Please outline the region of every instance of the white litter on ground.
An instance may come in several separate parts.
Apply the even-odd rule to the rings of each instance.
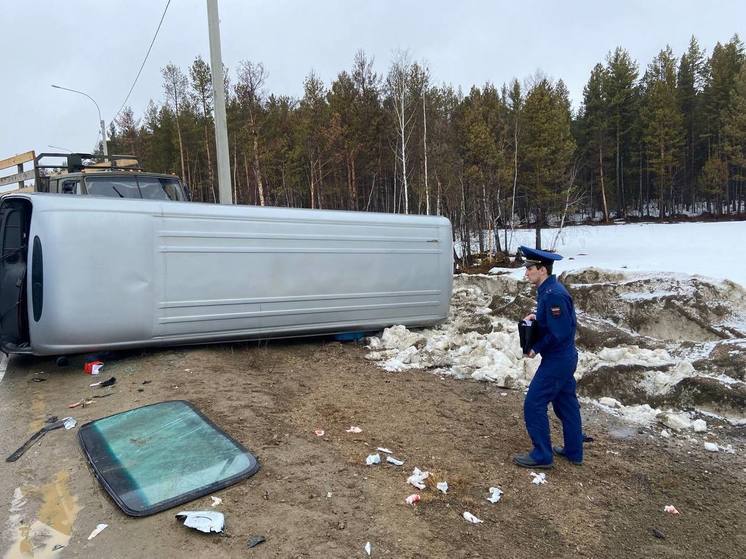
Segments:
[[[678,510],[672,505],[666,505],[664,508],[664,512],[669,513],[674,515],[678,515],[680,514]]]
[[[446,494],[448,490],[448,483],[444,481],[436,484],[436,488],[443,493]]]
[[[421,471],[419,468],[415,467],[411,475],[407,479],[407,483],[411,484],[419,489],[424,489],[426,486],[424,482],[429,476],[429,471]]]
[[[369,542],[367,542],[364,547],[364,549],[365,553],[369,556],[371,556],[372,548],[371,543]]]
[[[498,487],[490,487],[489,490],[490,495],[486,499],[493,504],[499,502],[504,492]]]
[[[473,524],[476,524],[483,523],[483,521],[475,516],[471,513],[467,511],[465,511],[462,516],[467,521]]]
[[[346,430],[346,432],[351,433],[361,433],[362,431],[362,429],[360,427],[356,426],[351,426],[350,428]]]
[[[214,532],[219,533],[223,531],[224,523],[224,517],[223,513],[215,511],[181,511],[175,515],[178,520],[183,520],[185,526],[206,533]]]
[[[212,501],[211,506],[211,507],[215,507],[221,504],[222,502],[222,498],[211,496]]]
[[[107,525],[109,524],[101,523],[96,526],[96,527],[87,538],[88,540],[92,540],[94,538],[99,534],[105,529],[109,526]]]
[[[367,456],[366,459],[366,465],[370,466],[372,465],[379,464],[381,463],[381,459],[380,455],[376,453],[377,454],[372,454]]]
[[[395,457],[391,456],[387,456],[386,461],[386,462],[396,466],[400,466],[404,464],[404,461],[396,459]]]
[[[405,498],[405,500],[406,504],[414,506],[414,504],[415,504],[421,500],[421,498],[419,494],[412,494]]]
[[[532,482],[533,484],[538,485],[546,484],[547,482],[545,473],[540,473],[530,472],[530,475],[533,477]]]
[[[392,454],[393,452],[393,451],[387,448],[383,447],[379,447],[375,450],[388,454]]]
[[[716,443],[710,442],[704,442],[704,449],[710,452],[719,452],[720,448],[719,447]]]

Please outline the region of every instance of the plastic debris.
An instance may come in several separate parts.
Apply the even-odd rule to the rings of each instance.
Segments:
[[[184,526],[206,533],[215,532],[219,533],[223,531],[224,523],[224,514],[216,511],[181,511],[175,515],[178,520],[183,520]]]
[[[414,504],[415,504],[421,500],[421,498],[419,494],[412,494],[405,498],[405,502],[410,505],[414,506]]]
[[[705,442],[704,445],[705,450],[712,452],[719,452],[720,448],[719,447],[716,443],[710,442]]]
[[[533,478],[532,483],[537,485],[546,484],[547,482],[546,478],[546,474],[542,472],[538,474],[534,472],[530,472],[530,474]]]
[[[364,549],[367,555],[370,556],[372,551],[372,547],[370,542],[367,542],[364,547]]]
[[[695,432],[706,432],[707,430],[707,424],[704,420],[700,419],[699,419],[692,421],[691,426]]]
[[[77,424],[77,422],[75,418],[71,417],[67,417],[62,419],[64,427],[67,430],[73,429]]]
[[[222,499],[218,497],[212,496],[211,495],[212,502],[211,507],[214,507],[219,505],[222,503]]]
[[[671,435],[670,434],[666,429],[662,429],[661,432],[661,437],[666,438],[670,438]]]
[[[247,547],[250,548],[256,547],[258,545],[266,541],[266,537],[259,535],[254,535],[249,538],[247,542]]]
[[[388,454],[392,454],[393,452],[393,451],[387,448],[381,447],[379,447],[375,450]]]
[[[92,540],[94,538],[99,534],[106,528],[107,528],[109,524],[101,523],[96,526],[96,527],[87,538],[88,540]]]
[[[92,383],[88,386],[93,387],[99,387],[101,388],[111,386],[115,384],[116,382],[116,377],[111,377],[105,381],[95,382],[97,383]]]
[[[498,487],[490,487],[489,490],[490,495],[487,498],[487,500],[494,504],[500,501],[503,491]]]
[[[462,516],[467,521],[473,524],[476,524],[483,523],[483,521],[475,516],[471,513],[467,511],[465,511]]]
[[[424,489],[425,485],[424,480],[429,477],[429,472],[419,470],[419,468],[415,467],[411,475],[408,478],[406,482],[420,489]]]
[[[367,457],[366,460],[366,465],[370,466],[371,465],[379,464],[381,463],[381,459],[380,455],[376,453],[377,454],[372,454]]]
[[[666,505],[664,508],[664,512],[669,513],[674,515],[678,515],[680,514],[678,510],[672,505]]]
[[[317,437],[321,437],[325,435],[325,431],[321,429],[316,429],[314,432],[314,433]]]
[[[666,539],[666,537],[664,533],[659,530],[655,528],[653,528],[651,529],[654,536],[659,539]]]
[[[351,433],[361,433],[362,431],[363,430],[359,427],[355,426],[351,426],[350,428],[346,430],[346,432]]]
[[[105,364],[101,361],[92,361],[84,364],[84,373],[91,375],[98,375],[102,369]]]
[[[442,492],[442,493],[446,494],[448,490],[448,483],[445,481],[436,484],[436,488]]]
[[[395,457],[391,456],[387,456],[386,461],[388,463],[392,464],[396,466],[400,466],[404,464],[404,461],[396,459]]]
[[[93,399],[83,399],[79,401],[68,405],[68,409],[69,408],[85,407],[93,403]]]

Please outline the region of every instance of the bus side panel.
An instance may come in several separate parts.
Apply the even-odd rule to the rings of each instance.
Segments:
[[[245,219],[222,219],[218,216],[170,216],[163,219],[159,236],[159,264],[164,270],[164,289],[161,295],[156,335],[165,337],[230,335],[244,333],[296,333],[328,330],[376,328],[396,323],[430,324],[446,318],[450,295],[451,263],[444,277],[443,262],[451,258],[450,230],[447,246],[443,246],[443,222],[405,221],[387,222],[378,215],[366,222],[362,213],[357,223],[345,218],[337,220],[319,213],[288,217],[282,210],[249,214]]]

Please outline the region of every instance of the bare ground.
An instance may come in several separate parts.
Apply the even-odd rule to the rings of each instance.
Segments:
[[[184,528],[174,518],[175,509],[142,519],[126,517],[106,495],[87,467],[73,432],[52,431],[16,463],[3,463],[0,490],[5,519],[0,551],[6,557],[364,557],[363,545],[371,541],[373,557],[595,557],[745,557],[746,552],[744,431],[729,427],[715,429],[713,440],[735,444],[738,454],[710,453],[685,439],[663,439],[621,424],[594,408],[583,408],[585,431],[596,439],[586,446],[586,463],[579,468],[560,460],[548,474],[547,485],[532,485],[529,472],[511,465],[511,454],[529,449],[522,421],[522,392],[506,391],[488,383],[440,377],[426,372],[386,373],[364,359],[365,351],[360,345],[309,339],[137,353],[108,361],[102,377],[117,376],[112,396],[98,399],[89,407],[68,410],[67,405],[93,393],[79,359],[60,369],[50,360],[12,360],[0,385],[1,442],[7,456],[50,415],[75,415],[80,423],[146,404],[172,399],[187,399],[258,456],[262,468],[255,476],[220,492],[227,531],[222,535],[205,535]],[[446,496],[428,486],[415,508],[403,503],[406,496],[417,491],[405,481],[415,466],[433,472],[435,481],[446,480],[450,488]],[[389,447],[405,466],[365,466],[365,457],[378,446]],[[506,493],[494,506],[487,501],[488,487],[497,485]],[[68,540],[45,536],[34,520],[56,528]],[[266,536],[266,542],[250,550],[245,546],[250,535]],[[189,510],[211,508],[207,497],[182,507]],[[90,542],[86,538],[99,522],[110,526]],[[461,516],[467,510],[485,522],[471,526]],[[662,512],[671,503],[682,513],[676,516]],[[26,502],[11,505],[19,487]],[[362,427],[360,435],[345,432],[352,424]],[[315,436],[314,429],[325,429],[324,437]],[[53,542],[66,546],[52,553]]]

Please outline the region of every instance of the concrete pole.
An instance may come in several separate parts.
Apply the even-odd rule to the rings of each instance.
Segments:
[[[105,123],[103,119],[100,122],[102,139],[103,153],[104,156],[108,156],[108,150],[107,145],[106,134]]]
[[[221,204],[233,204],[230,170],[225,101],[224,80],[221,51],[218,10],[217,0],[207,0],[207,4],[212,80],[215,110],[215,125],[219,194],[219,200]]]

